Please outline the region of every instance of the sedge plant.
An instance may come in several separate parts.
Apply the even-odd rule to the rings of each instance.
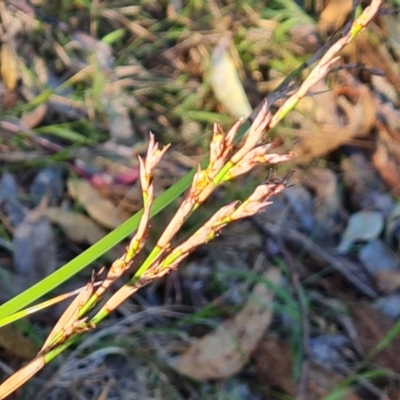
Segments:
[[[185,197],[175,214],[161,235],[152,251],[127,283],[103,302],[104,296],[118,279],[129,271],[136,257],[143,248],[149,231],[149,224],[155,199],[153,182],[156,169],[169,146],[159,147],[151,134],[145,159],[140,158],[140,180],[142,191],[143,209],[136,232],[122,256],[113,262],[105,277],[100,279],[98,274],[93,274],[92,279],[77,295],[52,330],[36,357],[0,385],[0,399],[4,398],[16,390],[47,364],[89,331],[96,328],[100,322],[142,287],[166,275],[176,268],[195,249],[211,240],[229,223],[255,215],[265,209],[271,202],[271,198],[285,189],[289,182],[290,174],[281,180],[273,179],[261,182],[244,202],[234,201],[222,207],[190,237],[180,244],[173,246],[173,240],[185,222],[210,196],[217,187],[242,175],[247,173],[260,164],[275,164],[288,161],[293,158],[294,154],[277,154],[269,153],[273,145],[265,141],[265,134],[284,118],[308,92],[315,83],[326,76],[338,59],[338,54],[376,15],[382,5],[383,0],[373,0],[360,16],[350,23],[342,36],[328,48],[303,82],[283,103],[274,115],[268,101],[264,102],[249,129],[243,145],[236,150],[234,144],[244,120],[239,120],[227,133],[216,123],[211,139],[209,159],[205,167],[199,166],[194,174]],[[4,325],[66,297],[64,296],[9,316],[0,322]]]

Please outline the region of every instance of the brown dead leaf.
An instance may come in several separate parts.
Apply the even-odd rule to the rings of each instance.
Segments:
[[[107,232],[92,220],[85,215],[63,210],[55,207],[51,207],[43,210],[43,214],[47,216],[52,223],[59,225],[70,240],[75,243],[79,243],[94,244],[107,234]]]
[[[254,354],[254,358],[257,369],[257,372],[260,382],[263,386],[275,388],[284,393],[295,398],[297,390],[297,384],[293,379],[293,365],[294,361],[288,344],[270,335],[268,335],[260,344]]]
[[[246,363],[270,323],[273,312],[271,306],[274,293],[262,283],[255,286],[251,297],[240,312],[234,318],[223,323],[213,332],[194,342],[185,353],[178,357],[176,361],[176,368],[185,374],[198,379],[217,379],[229,377],[241,370]],[[270,269],[262,277],[275,285],[279,284],[281,275],[278,269]]]
[[[18,330],[12,326],[8,325],[0,328],[0,346],[5,349],[9,353],[16,357],[20,358],[24,360],[30,360],[36,356],[40,349],[39,347],[33,344],[29,338],[25,336]]]
[[[45,215],[53,223],[60,227],[68,238],[71,241],[78,244],[94,244],[104,237],[108,232],[91,219],[85,215],[65,210],[55,207],[50,207],[42,211],[42,215]],[[110,257],[113,259],[120,257],[120,255],[124,253],[124,244],[118,244],[110,250]]]
[[[352,309],[353,320],[358,334],[361,346],[363,349],[365,354],[369,354],[384,337],[393,326],[392,320],[377,310],[368,305],[359,305]],[[394,373],[399,373],[400,369],[400,360],[398,356],[398,350],[400,347],[400,337],[396,337],[391,343],[372,360],[377,367],[386,368],[390,370]]]
[[[337,384],[343,381],[343,376],[331,370],[326,369],[320,365],[314,364],[316,363],[311,363],[309,373],[310,379],[307,390],[307,400],[319,400],[330,394]],[[351,388],[345,388],[341,395],[340,400],[362,400],[362,398],[352,391]]]
[[[294,361],[291,353],[289,349],[289,344],[270,335],[268,335],[259,345],[254,355],[258,375],[260,384],[270,390],[271,388],[276,389],[291,397],[295,398],[298,390],[298,383],[293,381],[293,369]],[[309,378],[305,398],[308,400],[320,400],[330,393],[335,386],[344,378],[335,372],[324,368],[311,362],[308,376]],[[341,399],[355,400],[360,398],[348,388]]]
[[[97,222],[106,228],[113,229],[119,226],[124,220],[119,211],[114,205],[113,203],[101,196],[98,190],[97,190],[85,180],[73,180],[69,179],[67,183],[69,193],[79,202],[83,205],[90,216]]]

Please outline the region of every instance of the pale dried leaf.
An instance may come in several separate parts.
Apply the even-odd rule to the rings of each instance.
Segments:
[[[69,192],[77,201],[83,205],[90,216],[97,222],[106,228],[113,229],[119,226],[124,221],[118,209],[114,205],[113,203],[101,196],[101,195],[94,187],[84,180],[73,180],[69,179],[67,183]]]
[[[14,90],[17,84],[19,76],[18,71],[18,62],[17,57],[14,51],[8,43],[3,43],[1,47],[0,56],[0,71],[1,77],[7,89],[11,91]]]
[[[249,115],[252,110],[241,82],[240,78],[233,60],[229,52],[227,40],[223,40],[215,49],[212,56],[212,63],[210,73],[210,82],[217,99],[228,109],[231,114],[237,117],[244,117]]]
[[[16,357],[20,358],[24,360],[30,360],[35,357],[39,350],[38,346],[35,345],[29,338],[25,336],[17,329],[13,326],[8,325],[1,327],[0,332],[0,347],[4,349],[9,353]]]
[[[194,342],[185,353],[177,358],[175,367],[183,373],[198,379],[216,379],[229,377],[241,370],[248,360],[270,323],[273,314],[272,305],[274,294],[265,284],[259,283],[255,287],[251,297],[240,312],[232,319],[225,322],[219,326],[217,330]],[[278,269],[271,269],[262,276],[273,284],[278,285],[281,275]]]
[[[82,214],[64,210],[54,207],[43,210],[43,214],[49,218],[51,222],[58,225],[72,242],[79,243],[94,244],[106,235],[107,232],[96,223],[88,217]]]

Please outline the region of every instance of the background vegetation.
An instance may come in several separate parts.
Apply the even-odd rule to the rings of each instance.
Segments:
[[[213,212],[236,198],[243,200],[266,175],[273,181],[295,170],[288,187],[263,214],[230,226],[213,242],[195,251],[177,270],[131,297],[94,331],[82,337],[18,391],[15,398],[60,399],[245,399],[398,398],[397,320],[399,315],[400,171],[398,94],[400,89],[398,64],[399,42],[397,3],[388,3],[373,23],[342,51],[329,76],[314,84],[292,113],[269,132],[275,154],[284,154],[294,149],[297,157],[277,168],[261,167],[217,190],[183,227],[178,240],[188,238]],[[296,2],[291,0],[261,1],[111,1],[31,2],[11,0],[0,4],[2,43],[0,57],[1,88],[0,187],[1,216],[0,233],[0,322],[44,293],[37,285],[19,297],[14,297],[41,280],[49,298],[85,286],[93,273],[120,256],[138,219],[132,216],[143,207],[137,155],[145,156],[150,130],[161,144],[173,144],[155,171],[156,212],[143,252],[149,254],[180,201],[180,195],[190,182],[188,173],[206,157],[214,122],[229,128],[239,117],[254,115],[266,96],[274,113],[310,74],[310,67],[349,30],[345,22],[353,20],[369,2],[353,7],[352,1]],[[36,355],[44,340],[66,307],[64,302],[0,328],[0,367],[3,380]],[[234,331],[239,345],[229,347],[227,338]],[[68,272],[49,277],[55,270]],[[113,290],[127,282],[121,279]]]

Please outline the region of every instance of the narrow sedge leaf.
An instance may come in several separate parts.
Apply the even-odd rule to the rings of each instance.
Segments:
[[[27,316],[59,303],[71,297],[80,293],[84,288],[80,288],[73,291],[60,295],[41,303],[34,306],[13,314],[0,320],[0,328]],[[101,282],[96,282],[93,286],[98,286]]]

